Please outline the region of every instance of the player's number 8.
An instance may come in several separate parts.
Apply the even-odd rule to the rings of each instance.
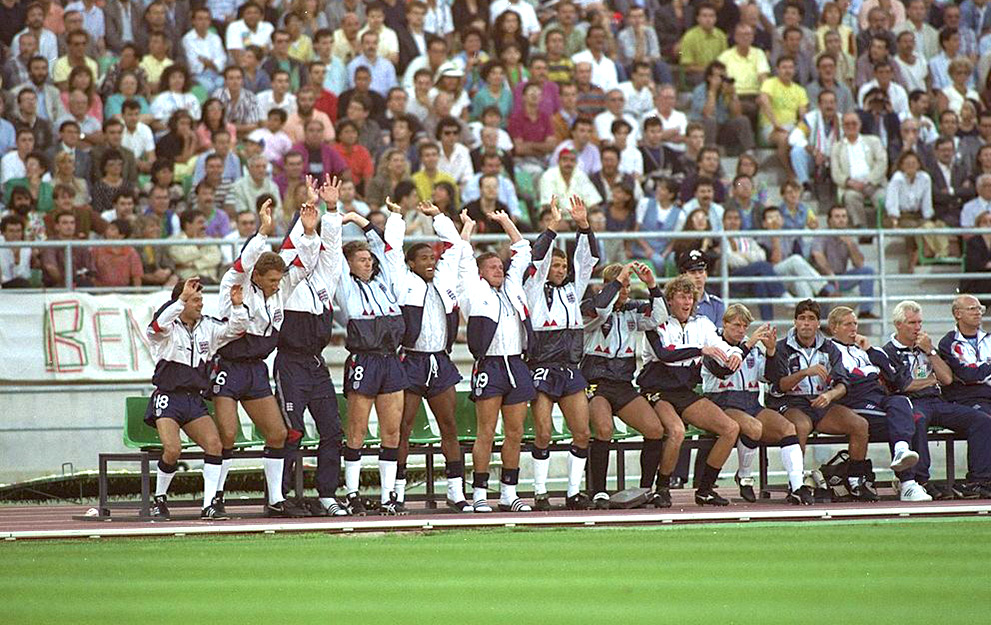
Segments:
[[[353,374],[353,380],[357,381],[361,381],[363,378],[363,366],[355,366]]]

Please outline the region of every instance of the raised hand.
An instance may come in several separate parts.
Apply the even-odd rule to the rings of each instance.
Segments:
[[[273,203],[272,199],[267,199],[259,210],[260,225],[259,230],[260,233],[267,237],[272,235],[274,232],[274,222],[272,216],[272,209]]]
[[[305,177],[305,183],[307,191],[307,203],[314,204],[318,198],[318,194],[316,188],[316,181],[311,175],[307,174]]]
[[[300,208],[300,220],[303,226],[305,234],[310,235],[315,233],[317,225],[319,221],[319,213],[313,204],[303,204]]]
[[[241,284],[236,284],[231,287],[230,292],[230,300],[234,307],[243,305],[243,288]]]
[[[202,286],[198,277],[194,277],[186,280],[184,284],[183,290],[179,297],[182,302],[186,302],[194,295],[202,291]]]
[[[632,269],[640,279],[640,280],[646,284],[648,288],[653,288],[656,284],[656,280],[652,270],[646,264],[639,262],[633,262],[631,265]]]
[[[551,229],[556,228],[556,225],[561,221],[562,217],[560,209],[558,205],[558,195],[552,195],[549,206],[549,209],[551,213],[552,220],[551,225]]]
[[[398,214],[402,214],[402,207],[396,203],[391,200],[391,197],[387,196],[385,199],[385,204],[390,211]]]
[[[319,197],[325,202],[328,211],[336,211],[339,198],[339,193],[342,182],[335,176],[332,178],[330,174],[326,174],[324,182],[319,189]]]
[[[576,195],[572,195],[570,199],[571,207],[571,214],[579,228],[586,229],[590,226],[587,217],[587,208],[582,198]]]
[[[430,202],[421,202],[417,204],[417,209],[422,213],[427,216],[432,217],[439,215],[441,211],[437,206]]]
[[[856,345],[865,351],[870,350],[871,346],[870,342],[865,335],[857,334],[854,341]]]
[[[777,337],[777,331],[776,327],[768,325],[767,324],[768,330],[764,337],[761,339],[767,351],[768,349],[773,351],[776,347]]]
[[[505,211],[495,211],[488,217],[493,221],[501,225],[513,222],[510,217]]]
[[[918,347],[928,354],[933,350],[933,344],[928,334],[924,332],[920,332],[916,340],[916,346]]]
[[[632,270],[632,266],[629,264],[623,265],[616,279],[621,283],[625,283],[628,279]]]
[[[462,210],[460,215],[462,222],[461,238],[465,241],[469,241],[471,235],[477,225],[475,220],[470,217],[467,210]]]

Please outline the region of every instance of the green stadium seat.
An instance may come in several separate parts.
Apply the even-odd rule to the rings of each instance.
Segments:
[[[162,444],[156,429],[147,425],[144,419],[150,397],[127,397],[125,403],[125,422],[123,432],[123,442],[129,449],[152,450],[161,449]],[[195,443],[185,440],[182,444],[183,448],[195,447]],[[208,408],[212,416],[213,407],[211,402],[207,402]]]
[[[346,441],[347,425],[348,421],[346,400],[343,396],[338,396],[338,404],[340,415],[341,427],[344,434],[344,438]],[[381,441],[380,437],[369,432],[367,432],[364,438],[363,447],[374,447],[380,445]]]
[[[209,97],[207,90],[201,84],[195,83],[190,90],[190,91],[198,100],[201,106]]]
[[[470,401],[469,391],[458,391],[456,400],[455,417],[459,441],[468,442],[474,441],[477,435],[477,425],[474,410],[474,404]]]

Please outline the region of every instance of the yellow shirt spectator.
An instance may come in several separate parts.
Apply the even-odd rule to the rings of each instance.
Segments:
[[[148,82],[154,85],[159,83],[162,74],[166,68],[174,64],[174,61],[170,58],[166,57],[160,60],[150,54],[146,54],[138,65],[145,70],[147,76]]]
[[[788,129],[798,123],[800,111],[803,107],[807,109],[809,103],[806,91],[801,85],[793,82],[786,86],[778,77],[773,77],[764,81],[760,91],[768,96],[773,113],[779,125]],[[760,120],[760,126],[770,126],[771,122],[762,113]]]
[[[57,59],[52,72],[52,79],[55,84],[67,82],[70,73],[73,68],[69,62],[68,56],[62,56]],[[84,63],[91,71],[95,80],[99,77],[99,68],[97,62],[87,56]]]
[[[437,170],[431,178],[424,169],[412,174],[411,179],[416,189],[418,195],[421,201],[429,202],[432,198],[434,187],[441,182],[447,182],[455,189],[455,195],[453,202],[453,206],[460,206],[459,199],[459,186],[455,179],[447,173]]]
[[[765,53],[760,48],[750,47],[746,56],[741,55],[737,47],[733,47],[720,54],[718,58],[727,68],[727,76],[734,79],[737,93],[742,96],[757,95],[760,87],[759,76],[770,74],[770,68]]]
[[[699,26],[695,26],[686,32],[682,38],[679,53],[679,64],[684,67],[694,67],[701,71],[711,62],[717,59],[728,47],[727,35],[718,28],[713,28],[707,33]]]

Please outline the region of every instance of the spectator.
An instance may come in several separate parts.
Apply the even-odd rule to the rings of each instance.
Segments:
[[[46,155],[51,161],[54,168],[54,157],[60,153],[64,152],[74,157],[74,175],[88,180],[91,175],[91,154],[82,148],[80,141],[80,131],[79,124],[71,120],[61,122],[59,129],[59,142],[47,150]]]
[[[146,71],[140,64],[140,51],[135,43],[126,43],[121,51],[119,60],[109,68],[103,77],[100,87],[100,94],[107,103],[105,109],[110,110],[110,100],[115,100],[118,107],[125,97],[114,98],[115,95],[120,95],[125,87],[122,81],[125,75],[132,75],[136,82],[133,93],[143,98],[149,91]],[[128,94],[132,85],[128,84]]]
[[[140,121],[141,105],[131,98],[123,103],[122,116],[124,126],[122,130],[121,144],[133,153],[137,159],[136,165],[139,173],[144,174],[149,174],[155,161],[155,146],[154,135],[151,128]]]
[[[148,38],[148,53],[141,60],[140,67],[145,70],[148,81],[149,91],[159,91],[164,70],[174,65],[174,61],[169,55],[169,48],[168,39],[165,33],[160,31],[153,31]]]
[[[664,232],[678,232],[682,230],[688,217],[677,203],[679,187],[676,181],[671,178],[662,178],[655,184],[653,197],[642,199],[637,210],[637,230],[649,233]],[[649,259],[658,270],[670,261],[674,260],[671,255],[674,247],[674,240],[655,235],[645,236],[636,240],[633,252],[635,257]]]
[[[102,218],[100,213],[95,211],[88,205],[77,206],[74,199],[75,190],[71,187],[60,186],[55,188],[53,193],[54,199],[54,211],[44,215],[44,224],[48,237],[54,236],[55,230],[54,216],[62,212],[72,213],[75,219],[75,238],[86,239],[96,235],[102,235],[105,229],[106,223]],[[41,214],[33,210],[32,214]]]
[[[572,56],[572,60],[577,67],[580,63],[589,63],[592,68],[592,75],[591,82],[603,90],[608,90],[614,88],[619,84],[617,67],[614,61],[606,55],[605,45],[607,37],[605,27],[593,25],[586,32],[586,49]]]
[[[411,180],[415,187],[421,201],[430,201],[433,195],[433,190],[439,183],[446,182],[457,187],[457,182],[451,175],[439,170],[440,154],[440,148],[436,143],[421,143],[419,150],[419,158],[421,165],[421,169],[411,176]],[[457,194],[455,194],[454,203],[458,205]]]
[[[552,166],[557,164],[559,153],[566,149],[577,155],[579,168],[587,175],[591,177],[601,169],[601,159],[600,150],[592,141],[595,135],[593,128],[593,123],[590,119],[580,117],[574,123],[571,133],[571,139],[567,139],[557,146],[550,160]]]
[[[747,236],[734,236],[727,239],[728,247],[725,251],[730,277],[759,277],[770,278],[777,275],[772,264],[766,261],[766,252],[754,238]],[[758,305],[762,319],[768,321],[773,320],[773,301],[783,295],[784,289],[780,282],[768,278],[766,281],[740,284],[730,281],[730,295],[736,297],[751,297],[758,298],[762,301]],[[723,214],[723,231],[728,232],[740,232],[742,224],[742,219],[739,209],[727,207]]]
[[[24,177],[12,178],[6,181],[4,197],[5,204],[9,204],[12,189],[22,187],[27,189],[37,210],[42,213],[48,213],[53,209],[52,184],[44,178],[51,179],[47,172],[48,167],[44,155],[39,152],[30,152],[24,160],[25,164],[25,173]]]
[[[182,46],[185,53],[186,64],[194,79],[206,89],[207,93],[212,93],[222,88],[223,82],[221,72],[226,64],[227,54],[220,36],[216,33],[210,31],[211,21],[210,11],[205,7],[199,6],[192,11],[192,29],[182,37]]]
[[[248,160],[247,170],[249,174],[238,179],[231,187],[229,197],[234,205],[234,209],[238,214],[255,210],[258,198],[266,194],[273,198],[272,214],[279,214],[281,207],[281,195],[279,189],[267,172],[268,163],[265,156],[257,155]]]
[[[636,204],[633,198],[632,187],[621,184],[611,188],[611,201],[605,202],[606,226],[606,232],[629,233],[637,232],[636,212]],[[607,256],[610,262],[622,262],[632,257],[633,253],[633,240],[628,239],[624,240],[606,241]]]
[[[275,73],[280,70],[289,73],[290,87],[293,92],[298,91],[302,83],[303,68],[301,63],[289,56],[290,37],[289,33],[281,29],[276,29],[271,36],[272,46],[268,58],[262,63],[261,68],[270,78],[274,79]]]
[[[686,175],[682,183],[681,192],[681,199],[686,202],[695,196],[695,187],[699,179],[706,178],[711,179],[714,190],[714,198],[716,202],[723,202],[726,197],[726,187],[719,178],[720,166],[719,152],[717,148],[711,147],[705,147],[699,151],[696,169]],[[717,224],[721,224],[721,213],[718,219],[712,221]]]
[[[762,237],[762,245],[765,249],[768,261],[773,264],[775,273],[779,276],[799,278],[799,280],[786,282],[786,287],[790,293],[801,299],[812,299],[818,296],[824,296],[830,293],[827,282],[802,255],[798,237],[771,235]],[[770,231],[784,229],[781,211],[775,207],[769,207],[764,210],[762,218],[762,229]]]
[[[362,54],[353,58],[347,66],[349,77],[349,84],[354,85],[355,72],[358,67],[365,67],[369,69],[371,77],[371,89],[378,93],[384,98],[390,88],[396,84],[395,68],[389,60],[378,55],[379,35],[371,30],[367,30],[360,36]]]
[[[338,209],[342,214],[350,212],[356,213],[367,218],[372,211],[367,203],[360,200],[356,197],[356,190],[354,184],[349,180],[344,180],[341,184],[339,196]],[[344,237],[360,238],[363,234],[362,229],[352,222],[344,226],[343,233]]]
[[[289,12],[284,15],[284,25],[290,39],[288,53],[291,58],[304,65],[314,56],[311,34],[319,27],[316,23],[314,18],[310,18],[314,28],[308,33],[303,33],[303,19],[302,14],[306,9],[300,9],[295,2]],[[316,11],[316,0],[309,0],[314,6],[314,14]]]
[[[142,263],[142,285],[161,286],[168,287],[174,285],[178,280],[174,270],[174,263],[167,253],[167,247],[155,247],[147,245],[136,248]],[[132,231],[137,238],[154,240],[161,238],[161,223],[155,216],[143,216],[138,218]]]
[[[933,206],[936,218],[951,226],[964,225],[961,221],[961,208],[976,195],[970,178],[968,165],[959,158],[954,150],[953,138],[942,137],[936,140],[934,149],[935,159],[935,166],[927,169],[932,172]],[[991,177],[986,180],[991,184]]]
[[[399,49],[398,70],[404,73],[412,61],[417,58],[426,56],[428,49],[428,41],[431,36],[423,30],[427,6],[418,0],[412,0],[405,5],[405,23],[400,27],[395,28],[397,36]],[[457,4],[454,8],[456,14],[460,8]],[[459,27],[459,32],[465,31]],[[487,4],[484,9],[487,11]]]
[[[558,155],[558,161],[557,166],[551,167],[540,177],[539,188],[540,205],[549,205],[552,196],[565,197],[576,195],[584,199],[587,206],[592,207],[602,202],[602,198],[586,174],[576,167],[577,163],[577,155],[570,150],[562,150]]]
[[[621,89],[617,87],[607,92],[606,105],[606,110],[596,116],[594,121],[596,134],[601,141],[613,142],[612,125],[616,120],[625,120],[630,126],[634,135],[633,140],[637,141],[639,134],[639,123],[633,115],[625,112],[625,98]]]
[[[755,116],[758,108],[757,101],[761,85],[771,71],[764,51],[753,47],[754,33],[753,28],[745,24],[738,24],[734,32],[734,46],[721,54],[717,59],[725,65],[728,77],[733,79],[736,86],[736,91],[740,99],[744,115],[750,117]]]
[[[657,31],[649,26],[646,13],[643,7],[634,5],[629,8],[626,14],[627,27],[620,31],[617,36],[618,59],[624,68],[632,68],[633,63],[639,62],[648,63],[653,68],[657,82],[666,83],[672,80],[670,69],[661,57],[661,51]]]
[[[874,280],[875,270],[866,264],[862,253],[855,238],[851,236],[817,237],[812,249],[812,259],[823,277],[832,278],[832,291],[841,294],[858,288],[860,297],[869,300],[858,305],[861,319],[876,319],[872,312],[872,300],[874,296]],[[843,206],[833,206],[829,211],[827,224],[829,229],[841,230],[849,227],[848,211]],[[851,278],[841,279],[848,276],[860,276]]]
[[[991,234],[982,233],[971,237],[967,241],[964,263],[964,274],[991,272]],[[991,293],[991,279],[985,278],[970,278],[968,279],[961,279],[959,287],[960,293]],[[983,229],[991,228],[991,212],[985,211],[977,215],[975,219],[975,227]],[[980,300],[986,304],[988,297]]]
[[[211,135],[213,148],[201,154],[197,159],[192,179],[192,184],[198,184],[206,174],[207,160],[213,155],[219,156],[221,165],[221,178],[224,183],[231,184],[242,176],[241,161],[232,149],[232,138],[226,129],[213,130]]]
[[[365,197],[369,206],[376,208],[383,206],[385,202],[385,198],[392,195],[395,188],[401,181],[410,179],[410,164],[403,151],[395,148],[388,148],[379,161],[376,173],[367,186]]]
[[[112,149],[118,151],[123,159],[123,176],[127,186],[136,187],[138,182],[138,174],[137,163],[134,153],[122,145],[124,124],[118,119],[110,119],[105,122],[103,126],[104,141],[90,151],[90,156],[93,163],[100,163],[104,154]],[[97,168],[91,168],[91,182],[95,183],[97,177],[101,174]]]
[[[515,179],[515,163],[512,155],[513,143],[507,132],[497,127],[494,122],[496,118],[495,114],[491,109],[488,115],[483,116],[483,121],[489,123],[478,130],[479,145],[471,151],[473,169],[477,171],[481,168],[483,157],[488,154],[494,154],[499,156],[504,173],[511,179]]]
[[[161,80],[159,92],[152,102],[151,107],[151,113],[154,119],[151,126],[157,131],[162,131],[166,129],[166,123],[176,111],[185,110],[196,119],[201,116],[200,101],[190,92],[191,84],[188,73],[184,66],[176,65],[167,68],[161,74]]]
[[[634,176],[620,172],[620,152],[614,145],[605,145],[601,152],[602,156],[601,160],[602,166],[600,170],[589,177],[598,191],[604,202],[610,202],[612,198],[612,189],[618,185],[623,185],[630,190],[635,202],[640,202],[643,193]]]
[[[43,272],[43,281],[45,286],[51,288],[76,288],[92,285],[90,256],[89,251],[85,246],[72,246],[72,268],[73,274],[67,283],[65,273],[65,247],[51,247],[45,248],[41,251],[40,262]],[[54,234],[51,240],[62,241],[77,241],[75,217],[71,211],[61,211],[55,213],[53,218],[54,226]]]
[[[244,82],[244,72],[239,66],[228,66],[224,71],[224,87],[213,95],[219,99],[227,112],[228,119],[235,125],[239,137],[244,136],[260,126],[261,115],[256,96],[243,88]],[[253,12],[258,8],[248,4],[249,9],[245,14]]]
[[[816,63],[818,78],[807,85],[806,90],[810,106],[814,107],[818,105],[819,94],[827,90],[833,92],[837,102],[837,110],[841,114],[855,110],[855,102],[849,87],[843,81],[837,77],[837,59],[830,52],[825,52],[818,56]]]
[[[89,103],[85,93],[77,90],[70,93],[68,111],[63,117],[56,121],[56,125],[60,127],[62,122],[70,120],[74,121],[80,126],[83,147],[90,147],[102,144],[104,140],[101,122],[88,113]]]
[[[496,106],[503,118],[508,118],[512,110],[514,101],[512,91],[509,87],[505,77],[505,69],[499,61],[489,61],[481,68],[481,76],[483,84],[472,99],[472,105],[470,118],[477,121],[482,116],[482,112],[491,106]]]
[[[314,107],[318,110],[326,114],[333,121],[337,119],[339,99],[335,92],[330,91],[326,87],[326,82],[327,68],[321,61],[313,61],[307,64],[307,86],[314,90],[317,97]],[[399,90],[404,95],[406,93],[397,87],[394,88]]]
[[[842,203],[846,207],[855,227],[866,227],[868,222],[864,204],[868,199],[876,205],[883,197],[887,166],[887,156],[878,138],[860,134],[861,119],[854,113],[847,113],[842,118],[843,137],[833,145],[830,160],[830,169],[833,181],[838,187]]]
[[[629,139],[632,129],[629,123],[621,118],[612,123],[611,130],[613,137],[612,144],[620,154],[619,172],[631,175],[638,180],[643,178],[643,157],[636,145]]]
[[[973,87],[973,66],[967,58],[956,58],[949,65],[948,71],[950,78],[950,83],[937,92],[937,100],[936,105],[938,111],[951,110],[960,115],[964,102],[970,100],[980,102],[980,97]]]
[[[26,188],[14,188],[11,193],[11,198],[6,211],[0,213],[0,217],[11,216],[19,216],[26,226],[25,237],[29,240],[46,240],[48,236],[49,223],[55,223],[44,218],[52,215],[43,216],[35,210],[33,201]]]
[[[761,221],[764,207],[754,196],[752,179],[746,174],[738,174],[733,181],[729,197],[724,204],[725,210],[735,209],[740,217],[740,230],[751,230],[757,228]]]
[[[258,230],[258,221],[256,213],[256,208],[253,204],[250,209],[238,211],[236,218],[236,229],[232,230],[222,238],[226,241],[231,241],[232,245],[225,245],[221,246],[222,263],[224,267],[230,266],[239,255],[245,241],[253,236]],[[269,195],[266,199],[279,200],[276,196]]]
[[[752,150],[755,146],[753,131],[749,120],[742,114],[742,106],[736,92],[735,83],[727,79],[725,66],[719,61],[713,61],[707,66],[702,80],[692,91],[691,117],[705,128],[706,144],[711,145],[717,144],[743,151]]]
[[[74,67],[88,67],[94,76],[99,76],[99,69],[97,63],[87,55],[87,47],[90,41],[90,36],[84,29],[67,32],[66,39],[66,55],[59,57],[52,68],[51,77],[56,87],[62,90],[66,89],[70,72]]]
[[[14,85],[19,85],[30,81],[28,65],[30,61],[38,52],[37,38],[31,33],[25,33],[24,36],[19,36],[20,41],[19,52],[14,52],[12,48],[9,58],[2,64],[2,74],[5,84]]]
[[[477,230],[481,233],[502,233],[502,228],[490,217],[494,213],[500,211],[509,212],[508,207],[499,200],[499,185],[497,176],[490,174],[482,174],[478,184],[479,188],[479,196],[465,205],[469,217],[477,222]]]
[[[174,164],[174,175],[179,181],[191,176],[195,165],[199,143],[193,127],[193,121],[189,113],[184,110],[179,110],[170,117],[168,125],[168,132],[156,142],[156,160],[168,160]]]
[[[33,152],[35,148],[35,139],[33,134],[30,129],[24,128],[19,128],[16,133],[16,149],[12,150],[4,155],[0,160],[0,181],[5,186],[10,179],[25,177],[26,172],[26,165],[25,163],[27,156]]]
[[[523,217],[519,204],[516,188],[512,181],[502,170],[502,160],[498,152],[487,152],[482,155],[479,169],[467,183],[462,193],[462,201],[466,204],[480,198],[480,180],[483,175],[491,175],[496,177],[498,185],[498,191],[497,198],[499,202],[505,205],[510,216],[517,220]]]
[[[930,98],[928,92],[920,90],[909,93],[909,112],[899,117],[902,125],[910,119],[916,122],[918,135],[918,141],[922,144],[927,144],[932,142],[939,136],[934,122],[928,115],[930,108]]]
[[[954,28],[946,27],[939,34],[940,53],[929,60],[929,70],[931,81],[931,86],[934,91],[940,91],[953,83],[949,72],[951,63],[956,60],[965,60],[961,50],[961,41],[960,32]],[[971,89],[974,85],[974,80],[971,75],[967,81],[966,86]]]
[[[538,111],[545,113],[550,117],[561,107],[560,96],[560,89],[558,84],[549,79],[547,58],[540,54],[536,54],[530,59],[529,68],[529,79],[516,85],[513,90],[513,114],[524,109],[524,91],[527,85],[533,83],[541,88],[538,105]],[[503,112],[504,116],[509,117],[509,112]]]
[[[535,83],[523,88],[524,108],[512,114],[508,122],[508,131],[513,140],[515,155],[519,158],[518,163],[521,168],[535,178],[540,176],[546,165],[546,160],[556,147],[554,131],[548,115],[539,111],[539,105],[542,89]]]
[[[991,210],[991,175],[983,174],[976,179],[977,196],[967,202],[963,207],[959,217],[960,227],[969,228],[976,226],[977,218],[981,213]]]
[[[62,150],[54,156],[55,171],[51,181],[53,190],[60,185],[65,185],[75,189],[74,206],[83,206],[89,204],[90,199],[88,182],[86,178],[78,177],[75,173],[75,156],[71,153]],[[75,155],[80,156],[85,153],[80,150]]]
[[[130,188],[123,176],[124,164],[124,159],[121,153],[115,149],[109,149],[101,156],[99,170],[102,176],[92,185],[92,206],[95,211],[101,213],[112,208],[113,199],[120,192]]]
[[[297,104],[296,96],[289,92],[290,88],[290,80],[289,73],[283,70],[277,70],[272,73],[271,89],[265,90],[257,94],[258,105],[263,116],[267,117],[268,112],[275,108],[280,108],[285,111],[288,115],[296,112]]]
[[[271,88],[271,76],[261,67],[264,56],[263,50],[257,46],[251,45],[245,48],[241,55],[241,67],[243,71],[243,82],[242,89],[256,95],[262,91]],[[215,95],[220,92],[214,92]]]
[[[854,30],[844,22],[844,8],[838,2],[826,2],[822,7],[819,24],[815,31],[816,41],[816,49],[825,49],[825,34],[835,30],[840,36],[843,49],[850,54],[856,54],[857,51]]]
[[[135,212],[136,206],[136,200],[135,195],[127,191],[122,191],[115,196],[112,203],[112,208],[104,212],[100,215],[101,219],[108,223],[118,220],[127,222],[131,226],[137,217]],[[123,238],[129,238],[128,235]]]
[[[893,57],[892,61],[905,81],[904,88],[910,93],[916,90],[927,90],[927,80],[929,76],[928,58],[916,53],[916,36],[911,31],[902,31],[897,38],[896,46],[897,54]]]
[[[67,90],[61,93],[60,96],[64,108],[68,109],[69,94],[75,91],[81,91],[86,95],[88,107],[86,114],[96,119],[97,121],[102,122],[104,118],[103,103],[100,97],[96,93],[94,76],[89,68],[84,66],[73,68],[69,75]]]
[[[790,155],[791,166],[797,181],[804,189],[811,191],[813,187],[812,181],[828,184],[830,180],[830,157],[833,145],[839,141],[841,121],[837,110],[838,106],[836,94],[829,90],[819,91],[817,108],[806,113],[802,121],[789,135]]]
[[[791,56],[795,62],[795,73],[793,79],[796,83],[803,85],[807,84],[815,78],[815,72],[813,58],[814,48],[806,48],[805,45],[815,38],[811,36],[811,31],[804,31],[796,26],[786,26],[782,32],[782,38],[776,54],[772,55],[772,61],[775,65],[782,56]],[[803,31],[810,35],[809,39],[803,39]]]
[[[438,74],[441,67],[448,59],[449,49],[448,44],[444,39],[431,35],[427,35],[426,40],[427,54],[418,56],[412,59],[406,68],[403,78],[402,86],[408,91],[413,90],[416,75],[422,70],[427,70],[428,82],[433,83],[434,77]]]
[[[266,21],[262,21],[263,12],[260,6],[253,1],[249,1],[240,7],[240,19],[229,23],[225,34],[227,50],[235,64],[240,64],[242,52],[250,44],[268,50],[274,30],[273,25]],[[225,83],[227,77],[225,69]]]
[[[858,92],[862,86],[875,78],[875,67],[882,63],[886,63],[890,65],[894,81],[902,85],[906,83],[897,65],[892,65],[890,52],[893,47],[893,41],[886,35],[877,35],[871,39],[866,53],[861,56],[856,62],[855,86]]]
[[[185,202],[182,185],[175,180],[174,167],[172,161],[159,159],[155,163],[150,174],[150,179],[142,188],[141,197],[146,203],[149,198],[153,189],[159,187],[168,190],[170,205],[180,212],[185,209]]]
[[[818,220],[815,209],[801,202],[802,187],[794,180],[787,180],[782,184],[780,191],[782,202],[780,209],[784,230],[802,230],[818,228]],[[808,239],[800,238],[799,245],[804,256],[808,256],[809,246]]]
[[[901,155],[896,164],[896,170],[888,183],[884,204],[886,213],[885,226],[895,228],[932,228],[945,225],[934,221],[935,216],[932,201],[932,186],[930,174],[922,170],[921,160],[915,153],[907,152]],[[929,252],[926,256],[948,257],[949,238],[945,236],[930,235],[923,237]],[[916,237],[908,237],[906,243],[908,251],[909,271],[913,271],[916,263]]]
[[[30,247],[5,247],[0,249],[0,289],[25,288],[31,288],[32,271],[31,266],[33,253]],[[18,214],[4,216],[0,221],[0,234],[6,243],[24,241],[25,222]]]
[[[256,142],[262,146],[264,156],[272,163],[276,163],[282,161],[293,145],[292,141],[283,129],[287,118],[285,111],[278,109],[272,109],[267,116],[265,125],[249,134],[248,139]]]
[[[556,27],[552,27],[546,31],[545,44],[549,79],[561,86],[573,81],[574,77],[575,65],[566,49],[566,39],[563,31]]]
[[[577,100],[577,107],[580,115],[593,118],[605,109],[605,94],[604,90],[592,83],[592,63],[585,61],[575,62],[575,83],[578,91]]]
[[[353,87],[341,93],[334,114],[327,113],[330,118],[340,118],[344,117],[351,99],[361,93],[370,103],[370,115],[377,120],[383,118],[385,111],[385,100],[381,94],[371,89],[372,83],[371,71],[365,66],[360,66],[354,71],[353,82]]]
[[[621,82],[618,88],[623,94],[625,101],[624,112],[636,120],[638,129],[642,124],[644,119],[654,107],[654,90],[651,78],[651,69],[649,64],[636,60],[633,64],[630,81]]]
[[[197,245],[176,243],[168,248],[168,253],[175,264],[177,277],[182,281],[197,276],[203,284],[219,284],[219,270],[222,258],[219,245]],[[176,237],[177,241],[201,240],[206,238],[206,219],[202,211],[191,209],[184,212],[180,217],[181,233]]]
[[[454,31],[454,25],[450,7],[447,3],[438,2],[437,0],[426,0],[427,9],[428,9],[424,25],[424,31],[447,38],[451,37]]]
[[[902,86],[894,82],[894,67],[890,61],[878,61],[874,67],[874,78],[861,86],[858,92],[858,102],[862,108],[871,108],[867,102],[868,95],[876,89],[882,92],[890,106],[890,110],[896,114],[896,122],[898,115],[908,112],[908,94]]]
[[[38,114],[38,94],[28,87],[18,92],[16,97],[17,109],[11,119],[15,129],[15,133],[23,129],[30,131],[34,139],[34,145],[40,150],[47,150],[53,143],[52,129],[53,125],[50,121],[62,117],[62,109],[57,93],[45,93],[46,102],[51,102],[47,98],[54,97],[56,102],[54,106],[56,117],[41,118]]]
[[[194,190],[195,194],[191,206],[191,210],[197,210],[205,216],[205,236],[209,238],[223,238],[230,232],[231,228],[230,218],[227,211],[234,212],[233,203],[228,195],[222,198],[216,193],[217,189],[207,180],[199,182]]]
[[[777,75],[765,81],[761,87],[761,96],[758,100],[761,109],[760,132],[762,141],[776,145],[780,162],[785,164],[784,170],[788,176],[792,176],[789,154],[789,135],[808,110],[808,98],[804,88],[792,81],[795,74],[795,60],[788,56],[782,56],[777,59]]]
[[[528,61],[530,54],[530,40],[522,33],[522,26],[519,16],[513,12],[504,12],[496,19],[493,25],[490,38],[497,56],[502,57],[505,50],[509,47],[514,47],[519,51],[523,64]]]
[[[327,29],[335,30],[343,26],[348,14],[352,14],[356,21],[364,22],[366,17],[366,4],[361,0],[342,0],[339,2],[329,2],[323,11],[327,21]]]
[[[45,26],[46,8],[41,3],[31,2],[26,5],[24,28],[12,39],[10,46],[12,55],[20,55],[23,51],[22,39],[26,34],[34,37],[36,53],[46,59],[49,64],[54,64],[58,57],[58,41],[55,33]],[[119,48],[113,48],[114,53],[119,53]],[[12,85],[18,83],[6,83]]]
[[[753,183],[753,198],[762,206],[766,204],[768,199],[768,187],[765,181],[759,179],[758,175],[760,167],[754,155],[748,152],[740,155],[737,164],[736,175],[748,175]],[[760,222],[759,214],[753,221],[755,229]]]
[[[4,98],[0,98],[0,156],[5,154],[16,146],[16,130],[11,122],[2,117],[5,110],[5,105]]]
[[[144,215],[155,220],[158,225],[158,236],[150,237],[145,233],[144,238],[171,238],[178,235],[181,230],[179,216],[172,207],[170,193],[168,189],[160,186],[154,186],[149,195],[149,206]]]
[[[674,241],[673,252],[675,258],[682,259],[698,254],[702,255],[703,260],[708,266],[718,258],[718,242],[706,234],[712,232],[709,212],[704,208],[699,207],[690,211],[686,210],[687,216],[683,232],[696,232],[701,234],[696,238],[690,239],[678,239]],[[711,185],[707,183],[699,185],[701,190],[696,197],[704,200],[710,196]]]
[[[440,157],[438,165],[439,170],[450,175],[462,190],[474,174],[469,149],[457,141],[462,128],[456,119],[449,117],[440,121],[437,126],[436,137],[440,145]]]
[[[374,175],[374,166],[370,155],[364,147],[357,144],[358,135],[356,125],[349,120],[344,120],[337,127],[338,142],[334,144],[334,148],[347,165],[347,169],[351,172],[351,179],[360,193],[364,194],[365,184]]]
[[[143,268],[141,260],[134,248],[127,246],[117,247],[94,247],[90,253],[93,272],[93,285],[99,287],[124,287],[129,286],[138,287],[142,285]],[[131,224],[124,220],[115,220],[109,223],[105,231],[106,240],[118,241],[130,238],[131,230]]]
[[[705,2],[698,6],[696,13],[697,25],[687,30],[680,41],[679,50],[680,63],[685,74],[685,80],[690,86],[699,84],[703,79],[703,71],[728,48],[728,41],[725,33],[716,27],[716,8],[710,4]]]

